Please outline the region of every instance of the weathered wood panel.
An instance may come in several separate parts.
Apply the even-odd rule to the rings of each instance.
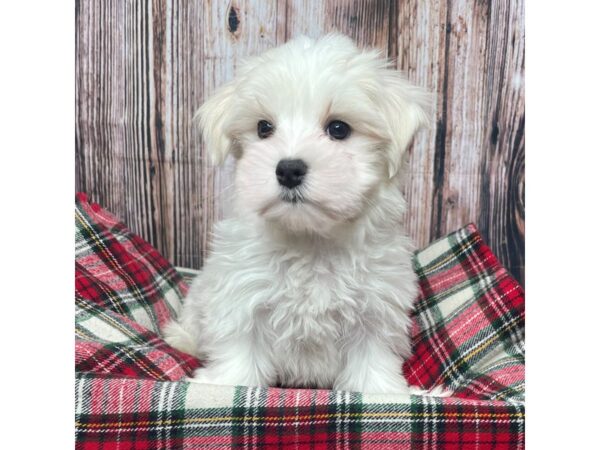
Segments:
[[[207,248],[212,224],[227,213],[233,162],[218,170],[208,166],[206,154],[191,122],[194,111],[216,87],[232,77],[241,58],[279,44],[301,33],[314,37],[336,29],[353,37],[361,45],[379,48],[415,81],[436,93],[433,127],[417,136],[410,155],[406,192],[410,207],[406,227],[420,246],[468,222],[476,222],[494,251],[517,278],[524,281],[524,25],[522,0],[499,2],[473,0],[333,1],[302,0],[212,2],[208,0],[102,1],[76,1],[76,186],[110,209],[178,265],[200,267]]]
[[[407,199],[409,203],[408,227],[420,247],[468,222],[476,223],[487,241],[501,260],[520,281],[524,281],[524,40],[523,1],[505,2],[411,0],[399,3],[398,67],[407,73],[409,78],[436,93],[435,124],[428,133],[422,133],[415,141],[410,161],[410,178],[407,184]]]

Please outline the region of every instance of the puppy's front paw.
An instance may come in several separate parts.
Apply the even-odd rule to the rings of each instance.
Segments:
[[[388,375],[376,374],[374,373],[363,379],[358,379],[350,377],[345,377],[335,382],[334,389],[367,393],[372,394],[409,394],[409,388],[407,383],[403,376],[398,374]]]
[[[208,384],[218,384],[222,385],[227,383],[223,382],[223,378],[215,375],[213,371],[208,368],[200,368],[195,370],[193,378],[188,379],[188,381],[197,383]]]
[[[189,333],[176,321],[170,321],[162,330],[163,338],[167,344],[176,349],[185,353],[195,356],[197,356],[197,344],[195,341],[193,336]]]
[[[422,389],[415,386],[409,386],[410,394],[413,395],[429,397],[435,397],[444,398],[452,396],[453,391],[447,389],[442,386],[437,386],[429,390]]]
[[[194,377],[187,381],[198,383],[223,385],[234,386],[240,385],[253,387],[264,386],[270,386],[268,380],[258,377],[251,371],[244,369],[232,370],[232,367],[224,367],[220,365],[211,365],[197,369],[194,373]]]

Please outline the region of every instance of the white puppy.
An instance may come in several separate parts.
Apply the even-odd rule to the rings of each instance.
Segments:
[[[373,51],[360,51],[350,39],[334,33],[316,41],[302,37],[247,61],[234,80],[221,87],[197,112],[208,149],[215,162],[222,162],[229,153],[236,157],[235,190],[235,216],[216,225],[211,255],[191,288],[178,321],[170,323],[165,332],[167,342],[181,350],[202,357],[207,364],[194,374],[198,382],[254,386],[318,387],[374,393],[409,392],[401,370],[403,360],[410,354],[409,315],[418,290],[411,262],[413,248],[401,225],[406,205],[399,188],[402,157],[414,133],[427,121],[428,94],[408,82]]]

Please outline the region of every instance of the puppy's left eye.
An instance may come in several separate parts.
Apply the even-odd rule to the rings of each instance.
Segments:
[[[257,124],[257,133],[259,137],[259,138],[264,139],[268,137],[273,134],[274,130],[274,125],[269,122],[265,120],[260,120]]]
[[[345,139],[349,136],[351,131],[350,127],[347,123],[338,120],[334,120],[327,125],[326,130],[329,136],[337,140],[341,140]]]

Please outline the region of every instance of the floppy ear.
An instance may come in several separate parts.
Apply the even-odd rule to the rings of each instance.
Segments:
[[[402,162],[402,158],[415,133],[423,126],[428,126],[430,122],[431,95],[425,90],[413,84],[404,78],[399,72],[389,69],[384,69],[380,101],[384,120],[388,128],[388,134],[390,138],[390,144],[387,150],[389,177],[394,177],[398,172]]]
[[[199,126],[207,146],[207,150],[214,165],[221,164],[232,150],[235,144],[233,139],[227,132],[227,126],[229,118],[233,111],[233,106],[235,90],[235,83],[232,81],[218,88],[214,94],[201,106],[194,116],[194,120]]]

